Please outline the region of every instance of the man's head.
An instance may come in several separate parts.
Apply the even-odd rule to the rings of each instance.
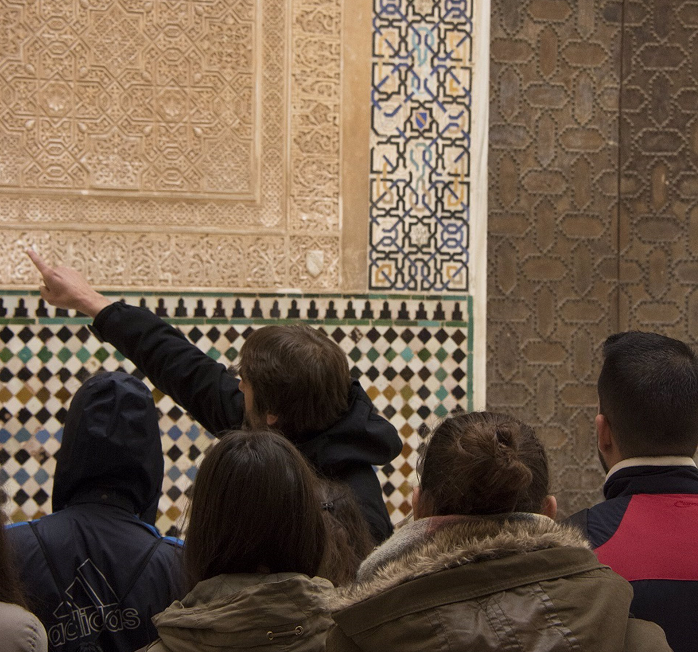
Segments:
[[[653,333],[627,332],[613,335],[606,340],[603,347],[604,364],[598,381],[599,411],[597,422],[600,454],[606,458],[607,466],[629,457],[670,455],[679,456],[694,456],[698,443],[698,359],[689,346],[678,340]],[[616,450],[609,463],[606,444]]]
[[[309,435],[325,430],[339,419],[348,408],[348,393],[351,380],[346,355],[330,338],[309,326],[293,325],[289,326],[268,326],[255,331],[248,337],[241,350],[238,369],[241,380],[241,389],[245,394],[246,419],[252,428],[275,427],[293,441],[302,441]]]

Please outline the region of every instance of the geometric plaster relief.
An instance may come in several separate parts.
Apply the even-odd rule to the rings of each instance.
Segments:
[[[121,250],[119,275],[88,266],[90,279],[112,286],[268,288],[290,287],[339,289],[340,139],[343,0],[210,0],[190,3],[158,1],[88,0],[0,2],[0,226],[6,244],[34,244],[51,260],[67,260],[57,241],[75,253],[74,260],[99,258],[104,249]],[[303,242],[322,251],[326,262],[318,273],[289,276],[288,258],[294,232],[309,236]],[[5,266],[0,277],[2,285],[26,285],[35,279]],[[230,270],[212,269],[226,256]],[[267,266],[263,260],[272,252],[280,258]]]

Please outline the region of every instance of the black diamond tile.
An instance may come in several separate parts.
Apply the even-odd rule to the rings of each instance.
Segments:
[[[389,367],[383,374],[385,378],[389,381],[391,381],[397,376],[397,372],[391,367]]]
[[[4,449],[0,450],[0,465],[4,465],[10,458],[11,457],[9,453],[5,450]]]
[[[400,372],[400,376],[407,382],[414,376],[414,372],[408,367],[406,367]]]
[[[51,417],[51,413],[44,407],[43,407],[36,413],[36,417],[42,425],[46,423]]]
[[[452,357],[454,361],[458,364],[462,363],[466,358],[466,353],[465,353],[460,349],[458,349],[453,352]]]
[[[63,367],[57,373],[58,377],[61,382],[61,383],[65,384],[72,375],[70,371],[67,368]]]
[[[424,382],[426,382],[431,375],[430,371],[427,367],[423,367],[418,371],[418,375],[420,379]]]
[[[66,342],[71,338],[73,334],[71,330],[64,326],[56,334],[59,339],[65,343]]]
[[[407,343],[409,343],[414,337],[414,335],[412,331],[408,328],[406,328],[401,334],[401,338]]]
[[[179,407],[175,405],[170,409],[168,413],[167,413],[169,418],[173,421],[177,421],[178,420],[182,417],[183,413],[183,412]]]
[[[221,337],[221,333],[216,327],[212,327],[207,333],[207,336],[210,341],[214,343]]]
[[[7,367],[3,367],[0,371],[0,379],[3,383],[7,383],[8,382],[13,378],[13,374],[12,373]]]
[[[27,423],[32,416],[31,412],[26,408],[24,407],[19,410],[17,417],[18,421],[23,425]]]
[[[396,410],[392,405],[389,405],[384,408],[383,413],[386,419],[390,420],[395,415],[397,411]]]
[[[14,331],[9,328],[10,327],[4,327],[0,332],[0,338],[6,345],[14,336]]]
[[[366,371],[365,376],[366,376],[373,382],[380,376],[380,372],[373,366],[372,366]]]
[[[360,380],[363,374],[361,370],[358,367],[354,366],[350,369],[350,375],[352,379]]]
[[[55,417],[60,424],[65,424],[66,417],[67,415],[67,411],[66,409],[62,407],[56,412]]]
[[[18,336],[25,344],[29,342],[34,336],[33,331],[28,327],[24,327],[18,334]]]
[[[6,423],[12,417],[11,413],[5,408],[3,407],[1,408],[0,409],[0,422]],[[0,461],[0,464],[4,463]]]
[[[92,335],[90,329],[82,325],[75,334],[78,339],[84,344]]]
[[[466,336],[463,330],[458,329],[460,330],[456,330],[452,336],[453,341],[455,342],[457,346],[459,346],[466,340]]]
[[[42,487],[34,494],[33,498],[38,506],[44,505],[48,501],[49,497],[46,491]]]
[[[90,371],[86,368],[85,367],[81,367],[75,374],[76,379],[80,381],[80,383],[84,383],[91,375]]]
[[[430,390],[425,386],[423,385],[417,390],[417,394],[422,400],[426,400],[431,394]]]
[[[392,343],[398,336],[394,329],[390,326],[386,331],[383,336],[389,343]]]
[[[182,492],[178,487],[173,485],[166,493],[166,494],[173,502],[175,501],[181,496]]]
[[[375,328],[371,328],[366,335],[371,342],[374,343],[380,338],[380,334]]]
[[[386,497],[388,497],[394,493],[395,489],[394,485],[389,481],[383,485],[383,492]]]
[[[195,327],[190,330],[190,331],[188,335],[189,339],[193,342],[196,343],[203,337],[203,333],[196,327]]]
[[[461,400],[466,394],[465,390],[459,385],[460,386],[456,386],[452,391],[452,394],[457,400]]]
[[[167,452],[166,454],[174,463],[182,456],[182,452],[177,445],[173,445]]]
[[[30,457],[29,453],[25,450],[24,449],[20,449],[16,454],[15,452],[14,459],[21,465],[23,465]]]
[[[30,379],[33,375],[33,373],[26,367],[21,368],[17,373],[17,377],[24,382],[25,382]]]
[[[37,377],[41,382],[45,384],[53,375],[48,368],[42,366],[38,373],[37,372]]]
[[[464,371],[460,368],[456,368],[452,374],[452,377],[458,382],[460,382],[466,375]]]
[[[431,338],[432,334],[428,329],[424,328],[418,333],[418,337],[422,343],[426,344]]]
[[[37,335],[41,341],[45,343],[54,336],[54,333],[48,328],[45,327],[41,329]]]
[[[191,445],[189,449],[189,451],[188,455],[190,460],[194,461],[201,455],[201,451],[195,446]]]
[[[417,409],[417,413],[420,417],[421,418],[426,420],[431,414],[431,413],[430,409],[426,406],[422,405]]]
[[[29,498],[28,494],[21,488],[15,493],[14,498],[15,503],[21,507]]]
[[[447,333],[446,333],[444,329],[439,329],[434,335],[434,337],[438,340],[440,344],[443,344],[449,337]]]
[[[338,327],[332,331],[331,336],[338,344],[346,337],[346,333],[340,328]]]
[[[233,342],[239,337],[239,333],[238,332],[235,328],[231,327],[223,334],[228,341],[232,343]]]

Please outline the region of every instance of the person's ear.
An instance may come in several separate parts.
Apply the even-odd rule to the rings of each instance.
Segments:
[[[268,413],[266,415],[266,422],[268,426],[273,426],[277,423],[278,419],[278,417],[279,416]]]
[[[420,513],[420,509],[419,500],[421,493],[419,486],[414,486],[412,494],[412,505],[413,517],[415,521],[421,518]]]
[[[615,444],[613,440],[609,421],[604,415],[599,413],[595,418],[595,423],[597,435],[597,444],[599,451],[604,457],[613,451]]]
[[[541,510],[542,514],[548,517],[553,520],[556,518],[557,512],[557,501],[554,495],[547,495],[543,501]]]

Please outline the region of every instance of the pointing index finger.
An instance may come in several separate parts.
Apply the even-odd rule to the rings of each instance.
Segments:
[[[41,274],[45,275],[51,271],[51,269],[43,259],[32,249],[27,249],[26,253],[30,258]]]

